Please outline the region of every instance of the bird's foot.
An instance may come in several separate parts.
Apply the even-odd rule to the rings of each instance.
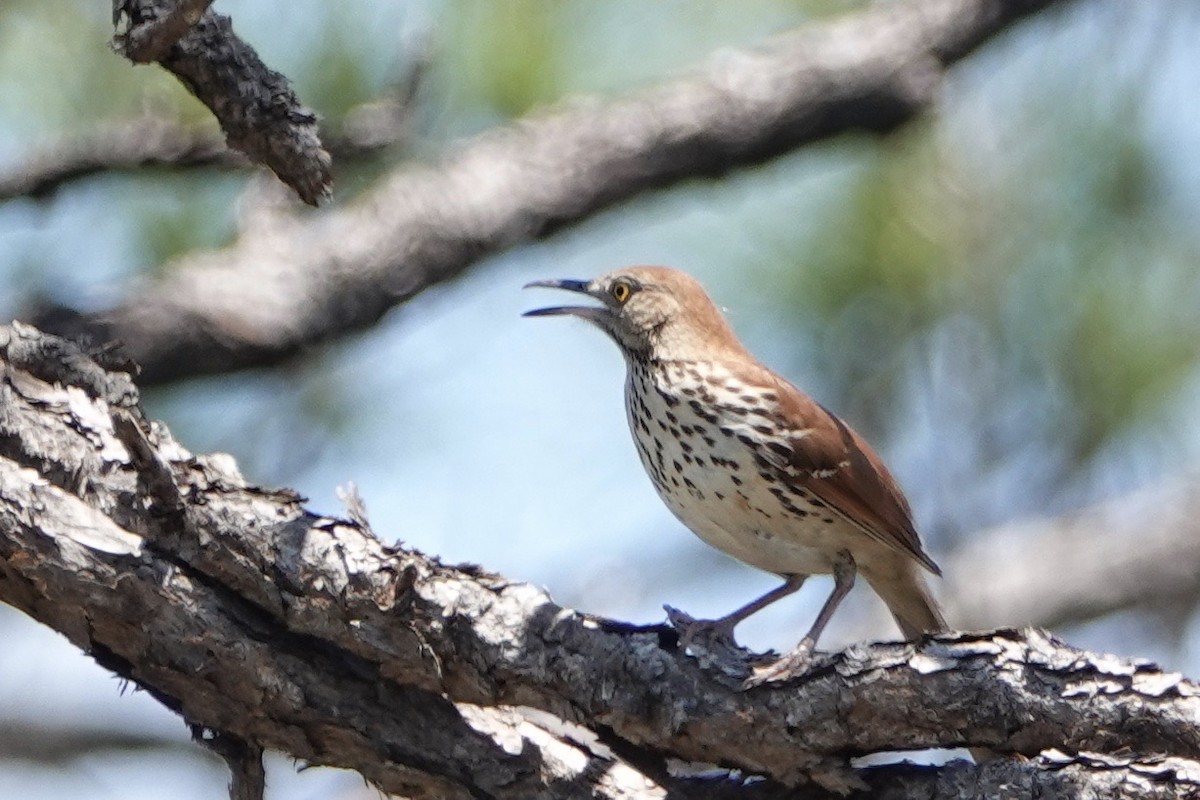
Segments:
[[[715,646],[719,648],[738,648],[732,632],[737,622],[726,618],[714,620],[696,619],[685,613],[670,606],[664,606],[670,624],[679,634],[679,648],[684,651],[693,644],[702,645],[708,650],[713,650]]]
[[[773,683],[782,682],[802,675],[808,670],[812,663],[814,644],[810,639],[804,639],[790,652],[777,660],[764,666],[754,668],[753,673],[741,685],[741,690],[745,691],[767,683]]]

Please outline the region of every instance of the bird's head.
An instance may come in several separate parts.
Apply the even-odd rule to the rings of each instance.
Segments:
[[[685,273],[665,267],[629,267],[609,272],[590,281],[564,279],[534,281],[525,286],[562,289],[586,295],[598,301],[600,305],[547,307],[526,312],[524,316],[571,315],[587,320],[606,332],[626,354],[666,360],[715,357],[723,350],[743,350],[730,328],[699,282]]]

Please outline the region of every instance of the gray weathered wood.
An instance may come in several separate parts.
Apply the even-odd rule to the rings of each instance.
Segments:
[[[295,493],[247,485],[228,455],[191,455],[161,425],[144,419],[130,376],[88,358],[67,343],[18,324],[0,329],[0,598],[60,632],[104,666],[140,684],[205,736],[281,750],[305,761],[354,768],[386,792],[426,797],[784,797],[786,786],[808,785],[814,793],[856,791],[888,796],[986,797],[1008,782],[1056,796],[1101,796],[1118,784],[1129,796],[1182,797],[1200,790],[1200,700],[1195,683],[1150,664],[1080,651],[1037,631],[945,634],[916,644],[865,644],[823,657],[811,673],[788,685],[736,692],[745,663],[694,658],[675,651],[670,631],[632,627],[561,608],[541,591],[473,567],[449,566],[409,549],[384,544],[363,523],[312,515]],[[898,766],[856,770],[848,759],[878,750],[984,745],[1002,754],[994,763],[916,771]],[[666,759],[716,764],[769,778],[757,784],[683,777]]]
[[[234,33],[230,19],[207,8],[213,0],[113,0],[114,23],[125,22],[127,26],[114,37],[114,48],[135,62],[154,61],[176,76],[184,86],[212,111],[226,137],[227,144],[268,167],[312,206],[331,195],[331,161],[318,136],[316,113],[301,104],[286,77],[266,66],[253,48]]]

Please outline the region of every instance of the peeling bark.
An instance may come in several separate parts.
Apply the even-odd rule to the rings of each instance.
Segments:
[[[142,412],[130,376],[28,326],[0,327],[0,598],[60,632],[104,666],[142,686],[185,719],[207,742],[234,743],[242,781],[253,788],[253,755],[266,746],[306,761],[355,769],[386,792],[418,797],[783,797],[789,787],[806,786],[814,796],[852,791],[872,796],[989,796],[1000,785],[1015,784],[1053,796],[1100,796],[1117,785],[1130,796],[1181,797],[1198,790],[1200,696],[1195,683],[1150,664],[1080,651],[1036,630],[943,634],[918,643],[864,644],[820,657],[813,671],[786,685],[737,692],[754,654],[680,653],[668,628],[637,627],[564,609],[539,590],[472,567],[446,565],[410,549],[385,544],[360,522],[312,515],[294,492],[247,485],[228,455],[193,456]],[[856,769],[850,759],[878,751],[969,746],[1031,757],[919,770],[901,766]],[[679,764],[709,763],[766,779],[748,784],[735,777],[699,777]]]

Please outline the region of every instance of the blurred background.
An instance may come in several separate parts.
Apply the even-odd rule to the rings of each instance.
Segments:
[[[1126,495],[1200,463],[1200,5],[1190,0],[1077,0],[1021,23],[957,66],[933,111],[887,138],[847,135],[755,168],[646,195],[533,244],[487,259],[454,282],[423,293],[362,335],[330,345],[280,369],[187,381],[146,393],[146,408],[194,452],[229,451],[253,482],[300,489],[317,512],[341,514],[336,487],[355,481],[378,534],[454,562],[465,560],[544,587],[563,605],[637,622],[661,621],[664,602],[707,617],[725,613],[777,583],[706,548],[668,514],[641,471],[624,422],[621,357],[598,332],[569,320],[522,320],[519,313],[555,298],[519,288],[537,277],[588,277],[629,262],[685,267],[706,284],[752,352],[854,424],[883,454],[906,489],[931,552],[940,560],[968,538],[1008,521],[1055,516]],[[850,0],[559,1],[517,0],[219,0],[215,7],[330,125],[421,71],[405,141],[381,155],[338,166],[335,203],[345,203],[392,167],[544,106],[582,94],[617,95],[677,74],[722,48],[746,47],[801,23],[865,7]],[[169,770],[176,799],[223,797],[225,768],[188,742],[183,722],[99,668],[52,632],[0,606],[0,797],[158,798]],[[87,310],[105,307],[180,254],[229,242],[263,178],[249,171],[160,169],[98,175],[68,184],[49,197],[0,202],[0,313],[7,319],[40,300]],[[208,113],[163,70],[130,65],[110,51],[110,4],[64,0],[0,0],[0,169],[98,125],[148,114],[216,128]],[[1079,645],[1152,659],[1200,675],[1200,627],[1191,606],[1126,614],[1057,632]],[[746,622],[739,638],[753,647],[789,648],[806,628],[830,585],[814,578],[801,594]],[[300,770],[280,757],[271,764],[268,797],[354,797],[372,793],[355,774]],[[890,622],[872,623],[874,599],[861,588],[822,644],[833,648],[854,635],[897,636]]]

